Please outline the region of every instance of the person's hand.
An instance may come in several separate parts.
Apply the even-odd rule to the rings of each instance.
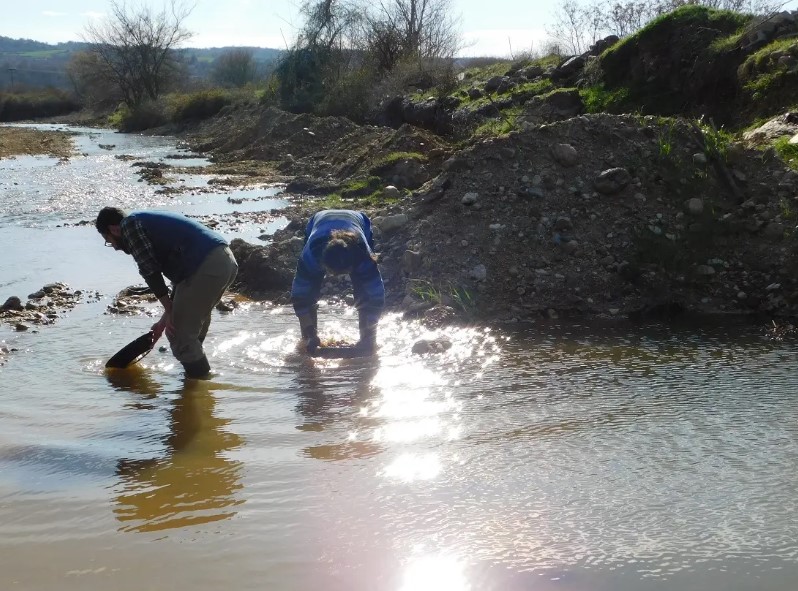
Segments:
[[[171,313],[165,311],[161,318],[152,326],[153,338],[153,343],[157,342],[165,331],[168,338],[172,338],[174,335],[174,325],[171,317]]]

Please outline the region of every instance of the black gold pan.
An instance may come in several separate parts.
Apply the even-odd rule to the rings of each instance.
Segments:
[[[153,332],[149,331],[131,342],[121,349],[108,360],[105,366],[107,368],[113,368],[122,369],[130,366],[136,363],[146,356],[153,348],[155,343]]]
[[[373,355],[373,352],[353,345],[345,345],[341,346],[319,346],[310,356],[331,359],[364,357]]]

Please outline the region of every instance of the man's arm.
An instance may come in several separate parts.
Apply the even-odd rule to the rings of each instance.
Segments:
[[[168,297],[168,290],[161,272],[161,267],[155,256],[154,247],[141,222],[137,220],[129,220],[122,224],[123,237],[130,253],[136,262],[141,276],[167,310],[171,310],[171,302]],[[163,302],[167,300],[168,304]]]
[[[156,258],[153,245],[141,222],[134,220],[123,221],[122,230],[124,239],[130,253],[136,262],[142,277],[164,308],[164,314],[152,327],[155,342],[160,338],[165,330],[170,337],[173,326],[171,319],[172,309],[172,301],[161,271],[161,267]]]
[[[299,320],[302,338],[305,340],[308,351],[312,353],[320,343],[317,331],[317,312],[316,307],[320,294],[324,273],[318,273],[311,271],[304,259],[300,257],[292,285],[291,299],[295,312]]]

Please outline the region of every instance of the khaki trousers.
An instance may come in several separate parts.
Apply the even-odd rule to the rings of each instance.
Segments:
[[[193,275],[174,286],[173,295],[172,321],[174,326],[174,336],[169,339],[172,352],[178,361],[185,364],[198,361],[204,357],[203,343],[211,321],[211,313],[237,275],[238,265],[229,247],[221,245],[210,252]]]

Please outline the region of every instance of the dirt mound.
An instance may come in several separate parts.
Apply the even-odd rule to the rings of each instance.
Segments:
[[[660,310],[791,313],[798,295],[792,271],[793,237],[784,201],[793,202],[798,176],[776,159],[763,162],[761,153],[729,145],[723,162],[716,162],[707,137],[690,124],[664,124],[653,118],[601,115],[586,116],[480,143],[447,162],[447,170],[417,193],[409,216],[414,220],[392,236],[383,236],[393,290],[415,298],[448,299],[478,314],[523,317],[532,314],[640,314]]]
[[[431,133],[407,126],[396,130],[268,111],[247,111],[248,120],[237,124],[244,137],[236,137],[224,117],[202,133],[209,138],[225,129],[224,138],[209,139],[230,166],[237,155],[279,157],[277,146],[303,156],[284,156],[276,166],[287,176],[305,174],[323,183],[372,174],[389,153],[417,152],[424,162],[425,184],[397,204],[367,210],[374,220],[389,306],[416,310],[439,304],[452,305],[469,317],[523,318],[542,314],[633,315],[682,312],[795,314],[798,295],[793,270],[793,214],[798,176],[769,152],[749,150],[713,130],[689,122],[625,115],[586,115],[489,139],[459,151]],[[289,215],[298,221],[268,247],[237,247],[251,263],[252,274],[240,273],[241,289],[285,302],[287,282],[301,244],[302,221],[316,208],[310,200]],[[259,276],[263,264],[277,280],[271,288]]]
[[[274,108],[250,104],[246,105],[237,104],[222,110],[219,116],[203,122],[200,127],[188,134],[188,138],[197,149],[214,155],[218,161],[228,162],[238,160],[281,160],[289,154],[296,158],[323,151],[324,147],[359,128],[356,124],[344,118],[319,118],[305,114],[293,114]]]

